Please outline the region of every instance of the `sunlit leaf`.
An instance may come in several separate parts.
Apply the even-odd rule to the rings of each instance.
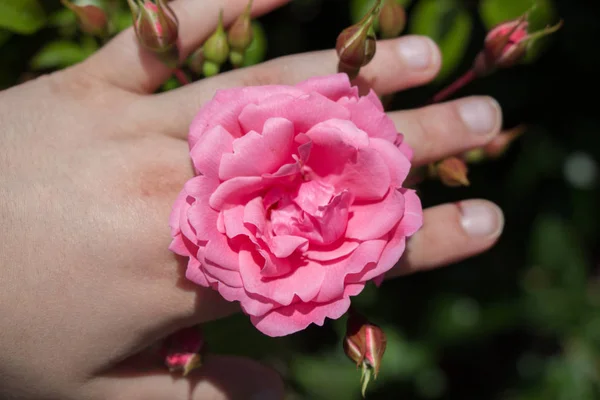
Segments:
[[[243,66],[249,66],[257,64],[263,61],[265,57],[267,49],[267,39],[266,34],[261,24],[257,21],[253,21],[252,25],[253,33],[253,39],[245,54]]]
[[[440,48],[442,55],[442,67],[437,79],[439,80],[443,79],[453,72],[463,59],[469,43],[472,27],[471,16],[455,0],[420,0],[416,5],[409,19],[409,33],[428,36],[436,42]]]
[[[350,13],[352,22],[355,23],[362,19],[368,12],[373,6],[376,0],[351,0],[350,7]],[[406,8],[413,0],[396,0],[397,3]],[[376,20],[375,24],[378,22]]]
[[[42,28],[46,22],[46,16],[44,11],[38,1],[34,0],[2,0],[0,3],[0,27],[5,28],[11,31],[22,34],[31,34]]]
[[[46,69],[58,69],[67,67],[82,61],[94,52],[95,48],[89,41],[82,44],[70,41],[62,40],[50,42],[37,53],[30,62],[31,68],[35,70]]]

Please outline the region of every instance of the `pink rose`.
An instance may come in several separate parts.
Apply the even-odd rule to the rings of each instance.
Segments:
[[[406,238],[419,229],[422,223],[422,207],[415,192],[401,187],[409,171],[412,152],[385,113],[379,99],[373,92],[361,98],[344,73],[309,80],[294,86],[271,86],[238,88],[218,91],[213,99],[203,107],[190,127],[189,144],[197,176],[188,181],[176,201],[170,218],[173,240],[170,249],[177,254],[190,257],[185,277],[200,285],[214,288],[228,301],[239,301],[243,310],[259,330],[270,336],[282,336],[304,329],[311,323],[323,325],[325,318],[338,319],[348,310],[351,296],[359,294],[370,279],[380,284],[384,273],[392,268],[403,254]]]

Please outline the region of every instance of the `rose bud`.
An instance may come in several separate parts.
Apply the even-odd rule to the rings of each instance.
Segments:
[[[239,67],[243,64],[245,52],[253,41],[253,31],[251,21],[251,16],[252,0],[249,0],[244,13],[239,16],[229,29],[227,37],[231,50],[230,57],[230,61],[235,68]]]
[[[352,80],[358,75],[360,68],[368,64],[374,57],[376,50],[376,39],[373,30],[373,24],[376,16],[379,12],[381,0],[378,0],[372,9],[358,23],[343,30],[338,37],[336,43],[336,49],[339,59],[338,68],[338,72],[345,72]]]
[[[406,13],[403,7],[398,4],[395,0],[384,0],[384,2],[378,19],[380,32],[383,38],[386,39],[396,37],[403,31],[406,25]]]
[[[203,47],[200,47],[190,55],[187,62],[188,66],[194,73],[198,74],[202,74],[203,66],[206,61],[204,55]]]
[[[449,157],[437,164],[435,171],[441,182],[445,185],[450,187],[465,186],[471,185],[467,177],[468,169],[466,163],[462,159],[455,157]]]
[[[202,353],[204,349],[204,341],[201,330],[198,325],[193,327],[185,328],[174,333],[169,336],[164,340],[161,350],[161,354],[164,359],[165,364],[171,372],[176,372],[181,371],[185,377],[193,370],[202,365]]]
[[[488,33],[484,43],[484,48],[476,58],[473,68],[478,77],[488,75],[499,68],[509,68],[521,62],[524,58],[532,43],[536,40],[557,31],[562,25],[562,20],[555,25],[534,33],[528,31],[529,25],[527,18],[528,14],[526,14],[519,19],[502,23]]]
[[[486,156],[490,158],[497,158],[503,155],[513,142],[524,133],[526,129],[526,125],[520,125],[506,132],[504,132],[497,136],[491,141],[482,148]]]
[[[216,75],[219,71],[222,64],[227,60],[230,49],[228,42],[226,33],[223,24],[223,11],[221,10],[217,27],[214,33],[207,39],[202,48],[204,57],[203,69],[204,75],[209,76]]]
[[[376,325],[369,322],[362,316],[351,310],[347,322],[346,335],[344,339],[343,345],[345,353],[361,370],[362,395],[365,397],[366,389],[372,376],[376,379],[380,369],[382,359],[386,348],[387,340],[385,335],[382,329]]]
[[[172,9],[167,5],[166,0],[154,0],[154,2],[147,0],[127,0],[132,13],[134,29],[139,42],[142,46],[155,54],[166,64],[171,67],[177,66],[179,62],[179,50],[177,45],[178,39],[178,21]]]
[[[74,2],[74,3],[67,0],[61,0],[61,3],[76,14],[80,28],[84,32],[96,36],[103,37],[108,34],[108,18],[105,10],[105,6],[103,2],[98,0],[79,0]]]

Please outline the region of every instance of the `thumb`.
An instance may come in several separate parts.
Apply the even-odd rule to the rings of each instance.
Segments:
[[[203,366],[186,377],[175,376],[164,370],[152,372],[120,372],[106,375],[94,379],[91,383],[88,394],[85,398],[100,399],[129,400],[281,400],[284,396],[284,386],[279,374],[273,370],[255,361],[245,358],[229,356],[208,356]]]

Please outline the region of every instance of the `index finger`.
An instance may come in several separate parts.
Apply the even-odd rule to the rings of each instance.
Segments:
[[[133,28],[129,28],[121,33],[82,64],[91,74],[114,85],[132,92],[145,93],[152,93],[171,75],[172,69],[163,64],[159,59],[139,45]],[[185,59],[193,51],[214,31],[217,25],[219,12],[223,8],[225,25],[231,24],[243,11],[247,4],[247,0],[212,0],[208,1],[194,0],[176,0],[169,3],[179,22],[179,35],[181,59]],[[253,0],[252,14],[256,16],[264,14],[287,3],[290,0]]]

